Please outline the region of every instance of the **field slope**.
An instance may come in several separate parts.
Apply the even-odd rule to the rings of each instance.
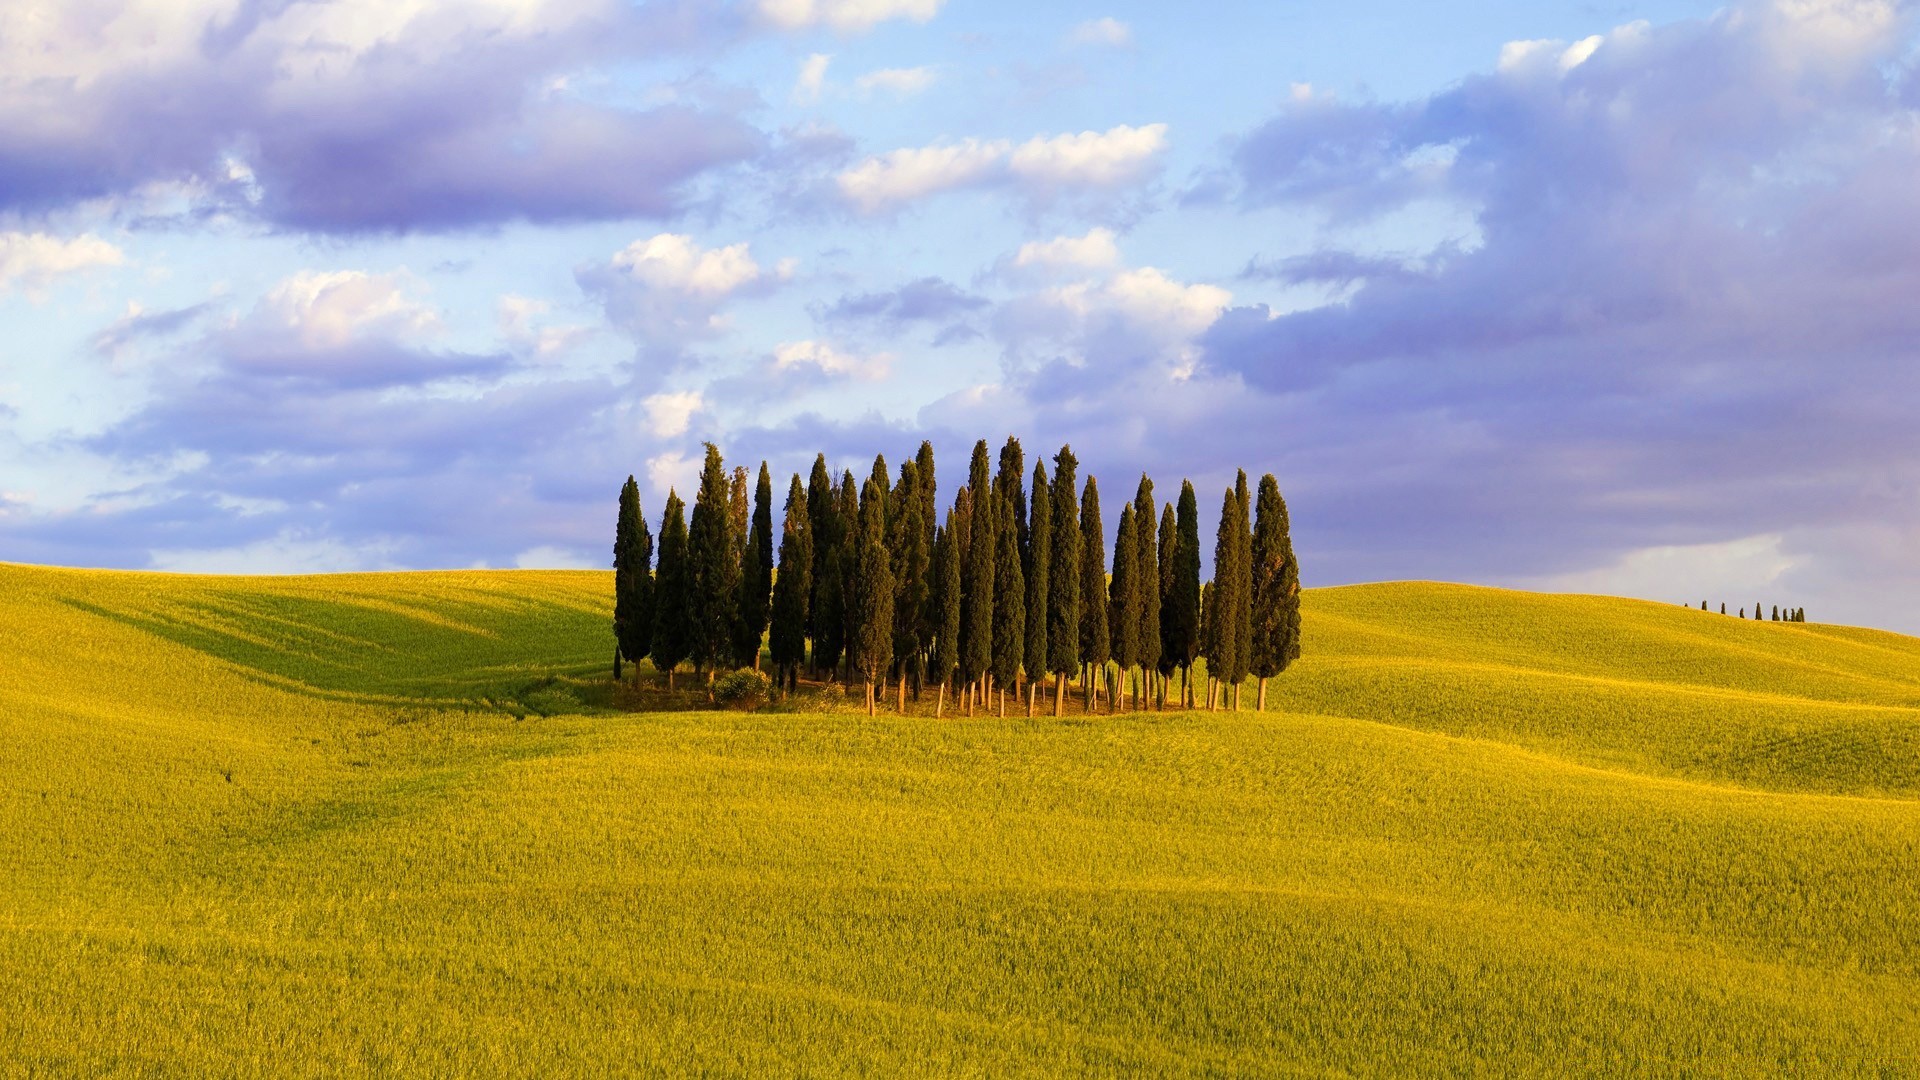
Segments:
[[[840,714],[630,713],[608,709],[607,574],[464,572],[273,579],[176,577],[0,566],[0,1072],[60,1075],[1460,1075],[1916,1075],[1920,1056],[1920,641],[1874,631],[1740,621],[1652,603],[1415,583],[1314,590],[1306,598],[1307,659],[1273,685],[1268,712],[974,720]]]

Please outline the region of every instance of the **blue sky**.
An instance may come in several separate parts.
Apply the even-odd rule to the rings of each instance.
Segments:
[[[605,564],[618,484],[633,472],[653,513],[711,438],[733,459],[803,470],[817,449],[849,468],[935,440],[946,497],[973,438],[1020,435],[1032,457],[1067,443],[1113,489],[1151,472],[1165,497],[1191,476],[1211,503],[1238,465],[1282,480],[1309,585],[1413,577],[1807,608],[1814,617],[1920,630],[1920,440],[1911,421],[1920,326],[1920,92],[1910,8],[1884,0],[1755,0],[1746,3],[1233,5],[1008,4],[939,0],[760,0],[741,4],[554,0],[15,0],[0,15],[0,560],[218,571]]]

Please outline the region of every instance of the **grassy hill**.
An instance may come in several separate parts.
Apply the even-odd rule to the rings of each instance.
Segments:
[[[1920,1059],[1920,641],[1870,630],[1732,620],[1674,606],[1418,583],[1309,592],[1305,659],[1273,687],[1269,712],[975,720],[841,714],[629,713],[606,709],[608,574],[475,572],[272,579],[171,577],[0,566],[0,1003],[0,1072],[169,1075],[508,1074],[1432,1075],[1501,1074],[1914,1075]]]

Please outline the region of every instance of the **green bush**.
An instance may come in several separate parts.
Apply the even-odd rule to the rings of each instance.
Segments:
[[[742,668],[718,679],[714,687],[714,695],[717,702],[725,706],[750,711],[766,703],[772,695],[772,682],[766,674],[750,668]]]

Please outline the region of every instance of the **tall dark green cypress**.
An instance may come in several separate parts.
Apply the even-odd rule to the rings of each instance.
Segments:
[[[917,460],[903,463],[888,531],[896,593],[894,607],[894,658],[902,678],[902,695],[909,678],[917,689],[925,679],[924,630],[929,603],[930,540],[922,520],[925,505]]]
[[[944,710],[947,684],[958,664],[961,620],[961,558],[955,530],[958,515],[950,513],[946,525],[937,531],[934,549],[934,591],[938,612],[929,676],[938,687],[939,696],[936,716]],[[967,493],[963,487],[959,496],[964,499]]]
[[[1239,712],[1242,687],[1250,672],[1252,631],[1252,526],[1249,488],[1245,471],[1239,469],[1234,490],[1235,502],[1234,561],[1232,576],[1233,602],[1231,613],[1236,640],[1233,669],[1225,674],[1233,690],[1233,709]]]
[[[1104,677],[1111,654],[1104,530],[1096,478],[1090,475],[1084,486],[1080,508],[1081,542],[1081,600],[1082,604],[1080,658],[1087,671],[1085,682],[1086,710],[1091,713],[1100,682]]]
[[[983,679],[991,671],[993,617],[995,601],[996,544],[998,528],[997,516],[992,497],[989,453],[985,440],[979,440],[973,451],[969,476],[969,488],[972,493],[971,534],[968,546],[968,561],[964,573],[963,638],[961,668],[964,678],[970,683]]]
[[[1123,502],[1116,530],[1108,607],[1109,631],[1112,656],[1120,671],[1120,691],[1113,702],[1116,708],[1122,704],[1134,666],[1139,663],[1139,616],[1140,610],[1137,539],[1133,505]]]
[[[785,505],[779,557],[779,570],[773,584],[770,620],[769,647],[778,678],[790,689],[797,681],[798,670],[805,660],[813,557],[807,495],[799,476],[794,474]]]
[[[1056,467],[1052,480],[1050,512],[1051,546],[1049,573],[1048,628],[1048,661],[1056,681],[1055,716],[1062,713],[1065,678],[1079,673],[1082,602],[1081,550],[1082,536],[1079,528],[1077,462],[1069,447],[1063,446],[1054,459]]]
[[[823,665],[818,655],[822,641],[835,635],[825,624],[830,614],[837,624],[838,610],[823,593],[833,588],[833,575],[828,572],[838,546],[841,528],[835,517],[835,489],[824,455],[820,453],[813,464],[807,487],[807,513],[813,544],[813,562],[810,576],[813,592],[808,608],[809,618],[806,635],[813,642],[816,655],[813,662],[815,668],[830,667],[837,661],[838,651],[834,651],[835,660],[829,660]]]
[[[621,492],[615,549],[615,602],[614,629],[616,637],[615,679],[620,677],[620,656],[636,665],[649,654],[654,620],[652,563],[653,541],[641,508],[638,485],[630,475]]]
[[[688,539],[689,603],[693,631],[690,657],[697,671],[706,673],[710,686],[717,668],[731,658],[739,601],[739,545],[732,535],[731,484],[718,448],[708,443],[701,481],[690,520]]]
[[[852,665],[866,683],[866,700],[869,716],[876,711],[876,685],[884,678],[892,661],[894,588],[890,555],[886,545],[886,506],[889,490],[869,480],[861,493],[859,512],[859,528],[853,548],[853,572],[849,581],[850,641]]]
[[[1000,698],[1001,714],[1005,714],[1005,694],[1016,686],[1024,655],[1025,637],[1025,585],[1011,492],[999,492],[993,500],[998,510],[999,526],[996,539],[995,608],[993,631],[992,670]]]
[[[1235,492],[1230,488],[1225,491],[1217,532],[1214,556],[1214,575],[1203,604],[1202,651],[1206,658],[1210,679],[1207,709],[1215,706],[1211,688],[1213,682],[1221,683],[1223,688],[1232,686],[1232,675],[1238,664],[1238,637],[1236,582],[1238,514]]]
[[[1300,565],[1294,561],[1294,547],[1286,519],[1286,500],[1281,499],[1281,484],[1269,473],[1260,479],[1260,506],[1254,522],[1254,547],[1251,554],[1254,565],[1254,643],[1252,647],[1252,673],[1260,678],[1260,711],[1267,711],[1267,680],[1286,671],[1286,665],[1300,658]]]
[[[674,669],[690,655],[693,632],[690,599],[689,537],[684,503],[671,488],[662,518],[655,596],[655,621],[651,651],[656,668],[666,674],[669,688],[673,686]]]
[[[1163,685],[1160,699],[1163,707],[1168,684],[1181,663],[1174,643],[1176,629],[1174,625],[1175,607],[1172,597],[1179,544],[1175,505],[1169,502],[1163,506],[1159,524],[1157,560],[1161,609],[1160,625],[1161,639],[1160,655],[1157,666]]]
[[[1048,606],[1051,551],[1051,490],[1042,462],[1036,462],[1032,474],[1027,561],[1024,567],[1026,582],[1026,641],[1023,664],[1029,684],[1027,691],[1028,716],[1033,714],[1039,687],[1048,673]]]
[[[1031,565],[1030,538],[1028,514],[1024,484],[1024,451],[1017,437],[1009,436],[999,453],[998,461],[999,467],[995,482],[997,496],[1012,508],[1024,578]]]
[[[919,522],[922,534],[921,543],[927,559],[926,586],[923,591],[925,602],[917,613],[921,646],[920,662],[922,669],[931,658],[930,654],[939,626],[940,618],[933,577],[933,546],[938,530],[940,515],[937,497],[934,449],[930,441],[923,440],[916,453],[915,459],[921,503]],[[920,680],[925,680],[924,670]]]
[[[868,480],[883,497],[880,509],[883,528],[887,526],[887,519],[891,512],[892,479],[884,455],[876,455]],[[864,485],[861,490],[864,506]]]
[[[1148,680],[1148,672],[1158,674],[1162,647],[1161,628],[1161,592],[1156,523],[1156,503],[1151,480],[1143,474],[1133,504],[1136,533],[1136,569],[1139,576],[1138,597],[1138,659],[1144,683]],[[1143,686],[1143,696],[1149,693]]]
[[[1189,692],[1187,706],[1195,705],[1190,694],[1193,663],[1199,657],[1201,607],[1200,584],[1200,550],[1197,499],[1191,483],[1183,480],[1176,516],[1176,530],[1168,568],[1169,588],[1163,599],[1163,625],[1167,628],[1164,664],[1169,658],[1184,671]],[[1168,554],[1163,540],[1163,557]]]
[[[733,639],[733,662],[735,666],[759,668],[761,643],[770,623],[769,603],[773,582],[772,482],[767,464],[763,461],[760,466],[755,487],[750,525],[741,563],[739,595]]]

